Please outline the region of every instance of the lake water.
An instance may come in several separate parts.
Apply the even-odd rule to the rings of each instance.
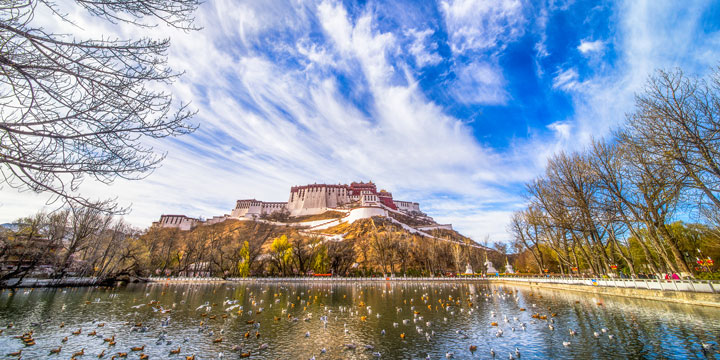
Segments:
[[[84,358],[95,358],[105,349],[106,358],[126,351],[129,359],[138,359],[143,352],[151,359],[183,359],[194,354],[196,359],[222,358],[235,360],[248,352],[251,359],[367,359],[423,359],[444,359],[452,353],[456,359],[491,358],[491,348],[499,359],[517,358],[516,347],[521,359],[700,358],[719,358],[720,309],[615,297],[600,297],[578,293],[469,282],[450,284],[402,282],[341,284],[306,284],[261,282],[198,285],[182,284],[151,284],[109,288],[23,289],[13,292],[5,290],[0,293],[1,356],[21,350],[23,359],[67,358],[84,348]],[[32,330],[35,346],[26,346],[16,336]],[[710,351],[703,352],[701,342],[715,345]],[[104,339],[115,336],[115,345],[110,347]],[[60,353],[51,355],[50,350],[60,347]],[[142,351],[131,351],[132,347],[144,346]],[[179,348],[179,354],[169,353]],[[346,344],[356,345],[350,350]]]

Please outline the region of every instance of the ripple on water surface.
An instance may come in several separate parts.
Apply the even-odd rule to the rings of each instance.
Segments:
[[[222,284],[152,284],[110,288],[25,289],[0,292],[1,356],[21,350],[24,359],[47,358],[68,358],[83,348],[85,357],[95,357],[104,350],[107,358],[119,352],[128,352],[128,358],[137,359],[143,353],[154,359],[181,359],[193,355],[200,359],[224,357],[234,359],[244,355],[257,359],[323,359],[369,359],[373,358],[398,359],[444,358],[452,354],[457,359],[490,357],[492,348],[498,359],[517,358],[516,347],[522,359],[691,358],[719,358],[720,313],[717,309],[634,299],[469,282],[448,284],[406,282],[335,284],[257,282]],[[31,331],[36,345],[26,346],[18,336]],[[703,351],[701,343],[712,344],[711,350]],[[60,353],[52,356],[50,351],[61,346]],[[107,341],[114,336],[115,345]],[[144,346],[139,352],[131,349]]]

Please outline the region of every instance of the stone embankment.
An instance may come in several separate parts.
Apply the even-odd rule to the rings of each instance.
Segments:
[[[86,286],[110,286],[122,283],[130,283],[147,282],[150,280],[143,278],[124,274],[112,277],[67,277],[51,279],[45,278],[12,278],[4,281],[0,281],[0,288],[24,288],[63,287]]]
[[[24,279],[12,278],[0,283],[0,288],[21,288],[44,287],[54,287],[77,286],[91,286],[100,284],[102,280],[96,277],[64,277],[66,278],[54,279],[22,278]]]
[[[589,293],[593,294],[626,297],[712,307],[720,307],[720,284],[707,281],[668,281],[639,279],[635,280],[604,280],[602,286],[599,281],[591,279],[583,279],[587,284],[577,281],[549,281],[543,278],[534,279],[530,278],[491,278],[490,282],[510,285],[527,286],[533,288],[538,288]],[[606,283],[614,283],[612,285]]]

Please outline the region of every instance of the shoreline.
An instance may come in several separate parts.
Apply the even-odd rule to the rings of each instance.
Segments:
[[[579,292],[590,294],[617,296],[631,298],[676,303],[690,305],[712,307],[720,308],[720,294],[716,293],[681,291],[655,290],[628,288],[619,288],[603,286],[572,285],[566,284],[531,282],[533,281],[523,282],[499,279],[491,281],[493,282],[505,285],[522,286],[534,288]]]
[[[0,289],[29,288],[46,288],[69,287],[92,286],[102,285],[105,280],[94,277],[68,277],[70,278],[52,279],[24,278],[20,283],[16,278],[6,280],[0,284]]]

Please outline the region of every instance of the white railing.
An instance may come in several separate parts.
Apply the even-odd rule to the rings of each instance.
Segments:
[[[257,277],[235,278],[203,277],[152,277],[147,280],[158,282],[170,281],[175,282],[219,282],[223,281],[240,282],[375,282],[398,281],[425,282],[451,282],[474,281],[510,281],[532,283],[550,283],[575,285],[659,290],[710,293],[720,293],[720,282],[714,281],[692,280],[668,280],[646,279],[609,279],[587,278],[557,277],[522,277],[506,276],[498,277],[492,276],[488,277],[474,276],[450,277],[338,277],[313,276],[309,277]]]
[[[655,290],[695,292],[710,293],[720,293],[720,282],[697,280],[671,280],[649,279],[615,279],[583,278],[561,277],[504,277],[489,277],[488,280],[498,281],[510,281],[540,283],[549,283],[575,285],[596,286],[622,288],[629,288]]]

